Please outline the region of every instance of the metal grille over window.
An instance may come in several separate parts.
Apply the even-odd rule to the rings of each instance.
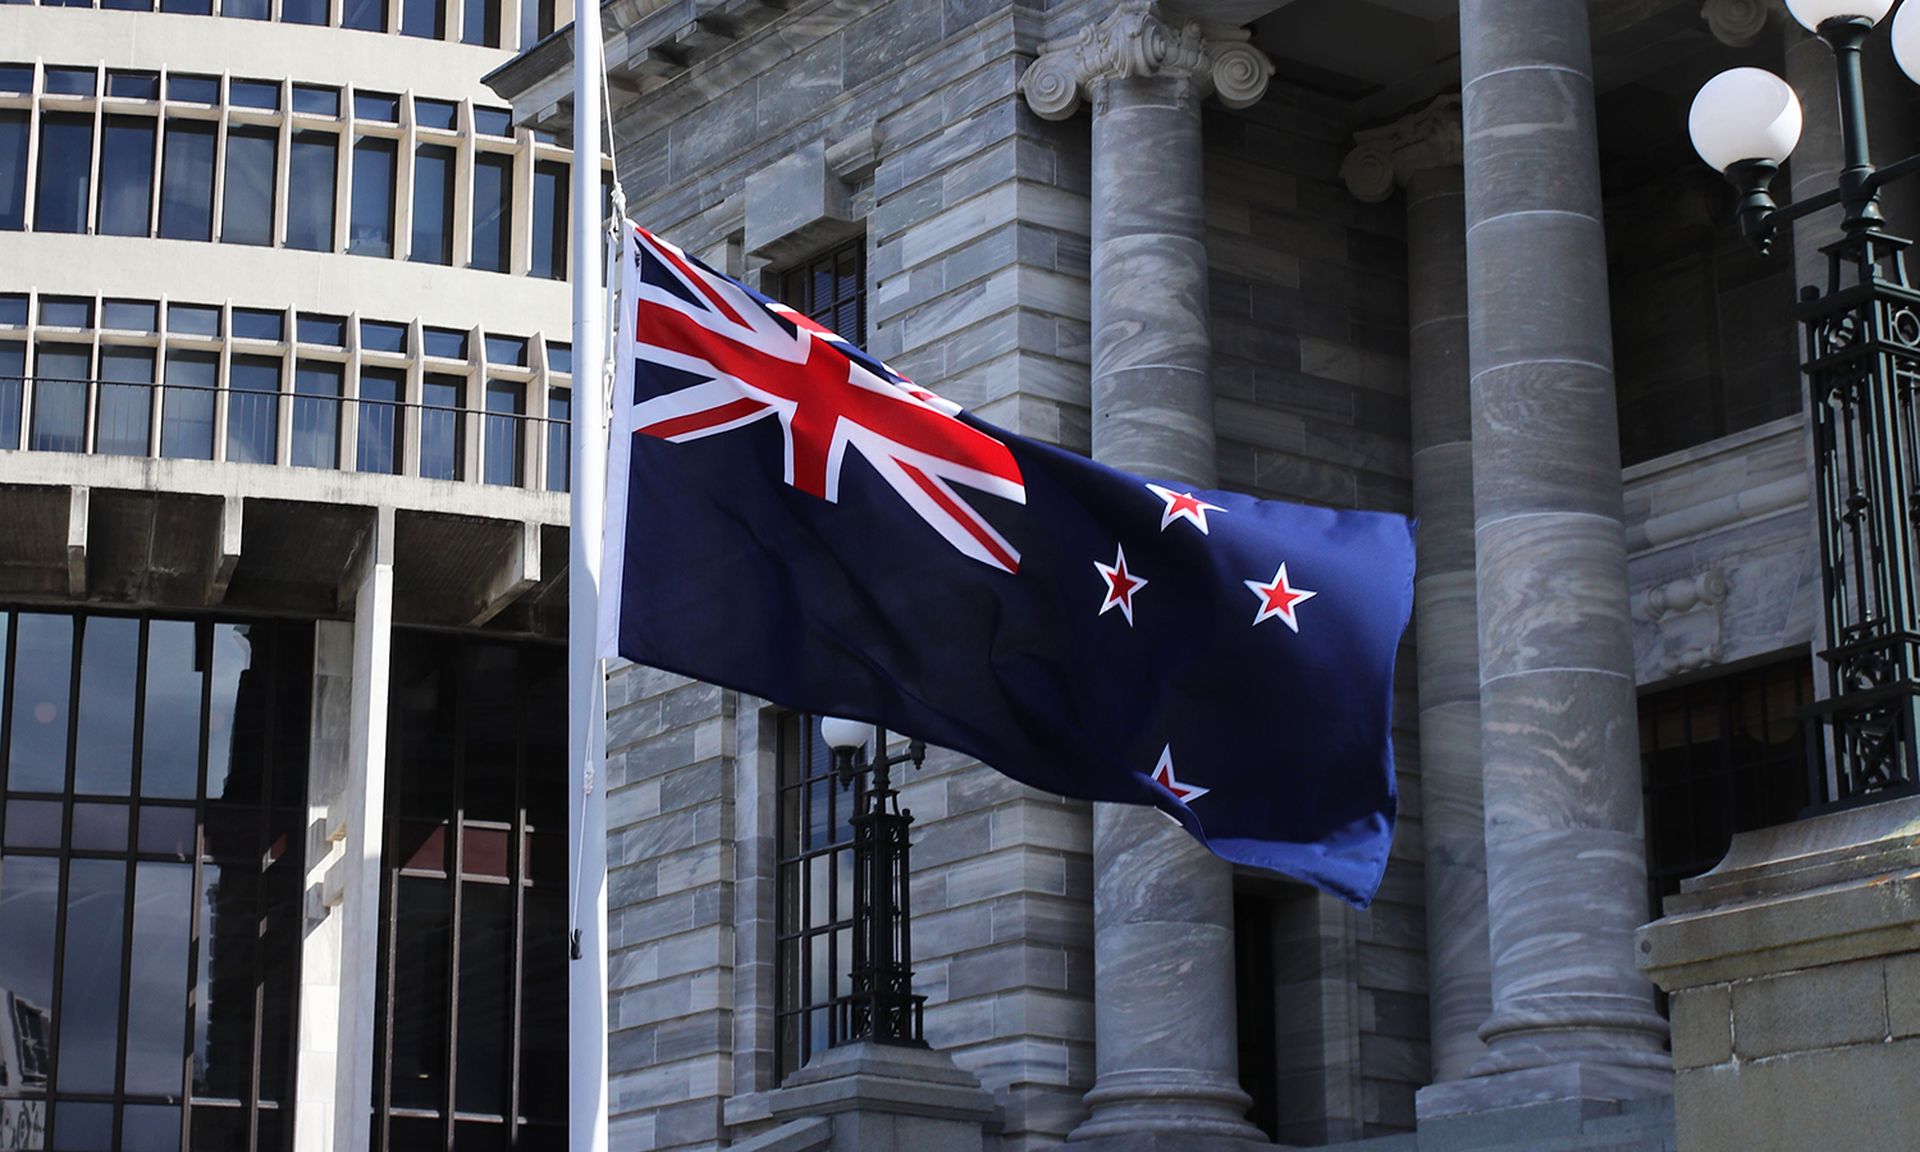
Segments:
[[[855,876],[852,846],[855,830],[849,819],[860,810],[865,786],[843,791],[833,769],[831,749],[821,740],[817,718],[792,712],[780,718],[778,753],[778,884],[776,979],[776,1077],[783,1078],[803,1065],[815,1054],[839,1042],[834,999],[850,993]]]
[[[834,331],[849,342],[864,347],[866,336],[865,239],[856,239],[783,274],[780,281],[780,298],[785,303]]]

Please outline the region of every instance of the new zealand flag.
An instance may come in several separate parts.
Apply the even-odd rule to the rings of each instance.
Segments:
[[[970,755],[1027,785],[1072,797],[1158,806],[1224,859],[1297,877],[1364,907],[1380,884],[1397,810],[1389,732],[1394,654],[1410,613],[1414,567],[1411,523],[1398,515],[1320,510],[1137,477],[990,426],[917,386],[826,329],[635,228],[625,239],[601,633],[604,652],[741,690],[793,709],[870,721]]]

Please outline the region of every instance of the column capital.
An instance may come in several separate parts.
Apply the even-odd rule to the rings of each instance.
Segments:
[[[1756,42],[1765,30],[1771,17],[1785,11],[1781,0],[1705,0],[1700,14],[1717,40],[1730,47],[1746,47]]]
[[[1460,95],[1448,94],[1389,125],[1356,133],[1355,146],[1343,161],[1339,172],[1353,197],[1373,204],[1390,198],[1397,184],[1404,185],[1414,173],[1433,167],[1460,166],[1463,162],[1463,131]]]
[[[1018,87],[1035,113],[1048,120],[1063,120],[1075,114],[1084,95],[1099,100],[1099,89],[1109,80],[1143,77],[1169,77],[1180,80],[1183,98],[1199,100],[1212,93],[1230,108],[1244,108],[1260,100],[1275,69],[1266,55],[1250,44],[1246,29],[1203,25],[1199,21],[1169,22],[1154,0],[1121,0],[1107,16],[1069,36],[1043,43],[1040,56],[1025,70]]]

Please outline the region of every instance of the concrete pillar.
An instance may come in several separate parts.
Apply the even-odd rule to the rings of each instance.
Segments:
[[[1364,202],[1386,201],[1398,183],[1406,192],[1414,511],[1420,525],[1416,581],[1419,724],[1432,1081],[1460,1080],[1487,1052],[1477,1032],[1491,1011],[1486,865],[1482,790],[1464,201],[1460,98],[1450,95],[1391,125],[1361,133],[1341,170],[1351,192]]]
[[[1077,36],[1047,44],[1021,84],[1034,111],[1055,120],[1071,115],[1084,92],[1092,99],[1092,440],[1094,458],[1120,468],[1199,487],[1215,482],[1215,459],[1199,102],[1215,90],[1232,106],[1245,106],[1263,92],[1272,67],[1239,32],[1168,23],[1153,2],[1126,0]],[[1231,869],[1158,813],[1144,808],[1101,804],[1094,812],[1096,1083],[1086,1098],[1092,1115],[1069,1136],[1077,1141],[1167,1136],[1265,1142],[1243,1118],[1249,1103],[1237,1076]]]
[[[1471,1079],[1429,1087],[1419,1098],[1423,1118],[1550,1100],[1631,1098],[1672,1091],[1665,1022],[1653,1009],[1651,985],[1635,966],[1633,932],[1646,918],[1640,779],[1606,267],[1588,24],[1585,0],[1464,0],[1461,13],[1467,251],[1483,761],[1493,1012],[1480,1031],[1490,1050]]]

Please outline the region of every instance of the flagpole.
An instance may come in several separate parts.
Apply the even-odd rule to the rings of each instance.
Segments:
[[[574,795],[569,804],[569,839],[576,870],[573,886],[575,938],[569,968],[569,1147],[572,1152],[606,1152],[608,1142],[605,749],[604,667],[598,652],[598,617],[606,471],[604,282],[599,197],[601,178],[601,27],[599,0],[577,0],[574,24],[574,103],[571,196],[573,335],[574,350],[568,641],[569,707],[568,749]]]

